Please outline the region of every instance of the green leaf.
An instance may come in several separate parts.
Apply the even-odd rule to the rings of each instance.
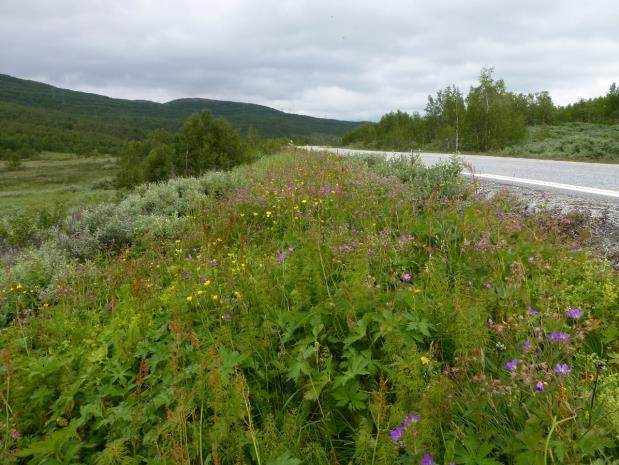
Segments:
[[[288,450],[276,458],[272,459],[267,462],[267,465],[298,465],[303,461],[293,456]]]
[[[366,402],[369,397],[367,393],[360,390],[360,386],[358,382],[351,382],[343,386],[339,386],[336,390],[333,391],[333,396],[336,400],[336,405],[342,407],[348,407],[349,410],[354,411],[364,410],[366,407]]]
[[[246,360],[247,356],[235,350],[231,351],[222,346],[219,350],[219,354],[221,361],[221,365],[219,369],[221,375],[227,377],[231,376],[235,369],[239,366]]]

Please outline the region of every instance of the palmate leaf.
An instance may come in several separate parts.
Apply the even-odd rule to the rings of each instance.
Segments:
[[[457,462],[466,465],[501,465],[501,463],[490,456],[495,447],[491,444],[486,442],[480,443],[474,436],[470,436],[465,439],[463,443],[456,446],[455,454]]]
[[[366,392],[360,390],[360,386],[358,382],[354,381],[339,387],[333,391],[333,396],[336,401],[336,405],[342,407],[346,407],[351,411],[356,411],[365,410],[369,396]]]
[[[239,366],[246,360],[247,356],[235,350],[231,351],[226,348],[222,346],[219,350],[219,354],[221,361],[221,365],[219,369],[221,375],[227,377],[231,376],[235,369]]]
[[[339,365],[346,369],[342,374],[335,377],[334,386],[337,387],[345,384],[359,376],[371,374],[376,371],[377,363],[371,359],[371,355],[369,351],[357,351],[354,349],[349,349],[344,356],[347,360]]]
[[[431,337],[432,332],[435,330],[434,326],[427,320],[420,316],[416,314],[410,314],[407,316],[408,322],[406,329],[415,340],[419,341],[423,340],[423,337]]]
[[[298,465],[303,461],[293,456],[288,450],[279,456],[268,461],[266,465]]]

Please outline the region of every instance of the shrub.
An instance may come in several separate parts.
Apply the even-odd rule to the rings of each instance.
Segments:
[[[463,195],[466,189],[467,183],[461,176],[463,165],[460,159],[454,155],[447,161],[438,163],[432,166],[425,166],[418,156],[408,157],[401,157],[387,160],[383,159],[375,163],[374,170],[383,176],[395,176],[412,189],[417,197],[426,198],[434,194],[442,198],[450,198]]]

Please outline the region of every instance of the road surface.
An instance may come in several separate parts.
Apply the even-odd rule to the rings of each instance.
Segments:
[[[460,155],[464,162],[470,164],[476,177],[504,184],[518,185],[545,191],[556,191],[584,198],[602,199],[619,205],[619,164],[610,164],[545,160],[477,155]],[[310,151],[328,151],[340,154],[374,154],[383,155],[389,158],[410,155],[410,152],[377,151],[309,146],[298,147]],[[450,154],[426,153],[421,153],[420,158],[426,165],[432,165],[449,158]]]

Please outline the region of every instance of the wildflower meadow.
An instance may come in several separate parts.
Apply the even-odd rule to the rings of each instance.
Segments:
[[[4,262],[0,282],[0,463],[9,465],[250,464],[266,465],[335,464],[518,464],[619,464],[619,275],[609,264],[578,248],[562,231],[559,220],[542,211],[531,213],[507,195],[484,200],[462,176],[458,159],[429,169],[412,160],[381,160],[292,151],[236,168],[214,190],[205,178],[142,186],[122,202],[105,204],[71,214],[63,225],[45,234],[44,248],[60,258],[30,266],[35,248]]]

